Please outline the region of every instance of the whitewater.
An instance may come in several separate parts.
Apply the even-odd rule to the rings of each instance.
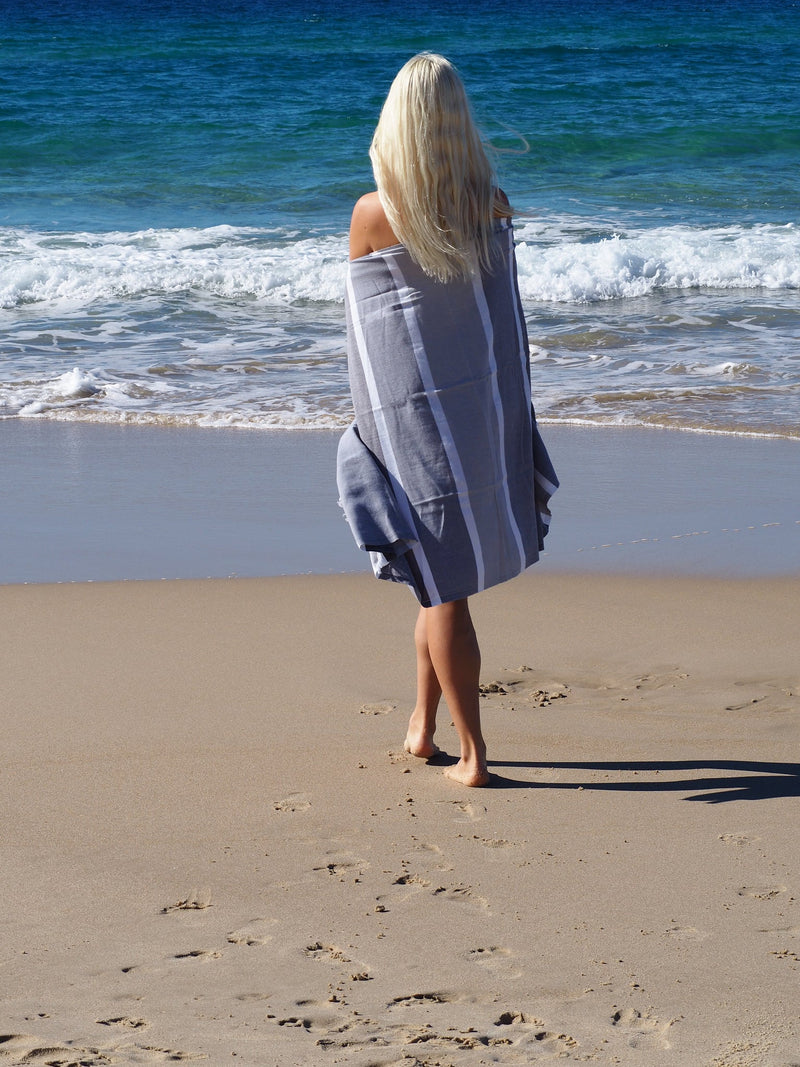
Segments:
[[[313,7],[256,0],[231,8],[201,0],[178,0],[167,9],[125,7],[111,0],[42,0],[36,5],[3,5],[0,70],[0,418],[288,429],[344,425],[350,418],[344,351],[343,299],[349,215],[356,198],[373,187],[367,150],[383,98],[400,63],[422,48],[445,52],[461,70],[501,183],[515,209],[519,281],[529,337],[534,403],[542,421],[800,437],[800,155],[799,6],[778,0],[723,0],[707,9],[685,0],[542,2],[529,19],[509,0],[477,0],[455,18],[452,0],[408,0],[397,19],[366,0],[342,8],[328,0]]]
[[[0,229],[0,305],[5,319],[0,417],[82,418],[100,421],[295,428],[346,424],[350,416],[342,324],[347,242],[345,234],[300,235],[290,229],[223,226],[135,231],[61,233],[15,228]],[[623,230],[601,220],[520,218],[516,225],[519,284],[530,332],[535,404],[543,419],[657,424],[794,436],[800,411],[769,398],[799,384],[796,324],[785,303],[800,287],[800,230],[794,224],[714,227],[670,226]],[[706,395],[702,404],[696,394],[701,381]]]

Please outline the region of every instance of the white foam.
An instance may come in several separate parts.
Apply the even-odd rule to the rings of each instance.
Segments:
[[[710,229],[669,227],[576,241],[573,234],[560,241],[555,239],[552,223],[544,225],[541,235],[535,222],[519,225],[517,254],[521,295],[525,301],[590,302],[644,296],[657,290],[711,289],[718,290],[765,288],[771,290],[800,288],[800,229],[792,225],[783,226],[767,225]]]
[[[692,365],[687,368],[688,373],[704,377],[744,377],[752,373],[757,373],[757,369],[745,363],[740,363],[733,361],[725,361],[710,365]]]
[[[107,234],[49,234],[0,229],[0,300],[5,301],[0,416],[184,425],[297,428],[346,425],[351,416],[341,301],[347,257],[346,237],[217,227]],[[680,422],[694,426],[772,429],[791,437],[798,432],[797,293],[800,283],[800,235],[793,225],[708,230],[674,227],[616,234],[577,219],[519,222],[519,275],[531,336],[533,391],[537,411],[547,418],[605,424]],[[787,290],[773,295],[707,294],[702,286],[733,289],[758,285]],[[613,301],[672,288],[673,298],[616,306]]]
[[[100,391],[100,385],[94,375],[75,366],[71,371],[65,373],[55,380],[53,384],[54,395],[63,398],[84,398],[95,395]]]
[[[85,306],[97,301],[192,292],[228,299],[254,298],[267,303],[341,302],[347,262],[347,245],[344,236],[308,237],[293,241],[272,231],[215,227],[211,229],[151,230],[134,233],[81,233],[58,235],[21,230],[0,230],[0,306],[7,308],[33,303]]]
[[[296,236],[287,232],[220,226],[206,229],[148,230],[134,233],[52,234],[0,228],[0,306],[7,308],[28,304],[87,306],[98,301],[188,293],[229,300],[254,299],[265,304],[342,303],[348,252],[345,235]],[[596,227],[573,220],[520,221],[517,225],[520,288],[524,302],[587,302],[640,297],[657,290],[704,289],[800,289],[800,229],[792,225],[715,228],[667,227],[599,237]]]

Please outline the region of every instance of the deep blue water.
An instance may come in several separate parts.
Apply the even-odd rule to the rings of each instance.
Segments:
[[[557,2],[396,3],[146,1],[131,9],[110,0],[43,1],[30,8],[0,0],[0,309],[0,415],[292,425],[347,420],[341,294],[349,213],[354,199],[373,186],[366,152],[383,98],[398,66],[423,47],[444,52],[459,65],[519,221],[521,281],[541,409],[550,418],[657,422],[711,429],[800,434],[800,235],[796,226],[800,209],[800,4],[770,0]]]
[[[484,130],[497,147],[520,148],[506,124],[531,144],[526,156],[501,156],[503,177],[522,209],[610,208],[703,222],[734,212],[739,220],[792,221],[800,207],[797,165],[800,152],[799,5],[773,2],[653,3],[625,0],[607,3],[433,3],[205,3],[195,0],[125,6],[110,0],[43,2],[32,13],[4,1],[0,44],[3,222],[43,227],[96,229],[178,225],[313,223],[334,230],[344,225],[353,197],[372,185],[365,151],[386,89],[400,64],[423,47],[446,52],[461,68]]]

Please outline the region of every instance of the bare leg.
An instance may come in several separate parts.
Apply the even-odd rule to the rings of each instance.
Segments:
[[[425,614],[425,634],[431,667],[443,693],[460,740],[461,757],[458,764],[444,773],[465,786],[485,786],[490,780],[486,762],[486,748],[481,729],[479,698],[480,652],[467,601],[463,599],[423,610]]]
[[[404,749],[417,757],[428,759],[440,751],[433,741],[436,724],[436,716],[442,690],[432,664],[428,647],[426,609],[421,608],[417,620],[414,634],[417,659],[417,696],[416,705],[410,719]]]

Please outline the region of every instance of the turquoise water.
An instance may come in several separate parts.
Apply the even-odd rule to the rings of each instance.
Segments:
[[[424,47],[446,53],[461,69],[518,220],[520,282],[532,348],[534,399],[544,421],[659,424],[691,429],[800,436],[800,150],[800,4],[765,2],[558,3],[372,3],[146,2],[127,12],[108,0],[38,3],[33,12],[0,0],[0,416],[287,428],[345,424],[349,418],[342,303],[348,220],[353,201],[372,186],[367,149],[383,97],[398,66]]]

